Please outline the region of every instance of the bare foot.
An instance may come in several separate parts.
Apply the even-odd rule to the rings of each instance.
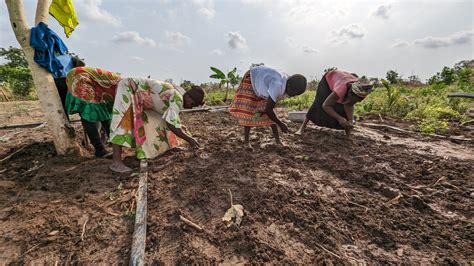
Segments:
[[[132,171],[132,169],[128,167],[122,162],[113,162],[108,168],[114,172],[119,173],[127,173]]]
[[[301,130],[301,129],[297,131],[296,130],[295,135],[303,136],[302,135],[304,134],[304,130]]]

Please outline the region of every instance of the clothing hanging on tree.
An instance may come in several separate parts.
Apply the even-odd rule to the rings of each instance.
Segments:
[[[78,25],[78,21],[75,10],[72,0],[53,0],[50,6],[49,12],[60,24],[64,29],[64,33],[68,39],[72,33],[77,25]]]

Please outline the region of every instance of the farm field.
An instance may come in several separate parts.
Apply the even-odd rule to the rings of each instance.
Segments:
[[[149,161],[146,263],[221,263],[225,264],[270,263],[308,264],[313,263],[403,263],[470,264],[473,258],[473,222],[472,203],[474,199],[474,142],[456,141],[400,132],[376,129],[358,125],[352,140],[346,139],[341,132],[310,126],[303,137],[292,134],[283,135],[284,147],[273,145],[270,130],[254,130],[250,138],[255,151],[242,150],[241,129],[227,112],[199,112],[183,114],[184,123],[203,146],[197,151],[170,152]],[[57,157],[47,127],[0,130],[0,137],[15,136],[1,145],[0,158],[24,148],[0,165],[0,263],[127,263],[130,255],[135,209],[134,197],[138,184],[137,174],[118,175],[108,171],[108,159],[95,159],[84,149],[84,158]],[[233,203],[244,206],[244,215],[240,227],[226,227],[221,220],[230,205],[229,189],[233,195]],[[16,111],[6,120],[10,124],[42,121],[39,108],[37,113]],[[407,129],[409,124],[387,118],[384,123]],[[457,128],[463,136],[472,138],[472,125]],[[180,215],[204,228],[200,231],[182,222]],[[137,168],[139,163],[131,152],[125,162]],[[363,116],[361,122],[373,122],[379,117]],[[295,132],[299,124],[288,122],[290,129]],[[77,123],[78,136],[82,136]]]

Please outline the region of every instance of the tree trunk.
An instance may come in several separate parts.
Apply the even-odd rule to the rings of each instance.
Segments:
[[[229,87],[229,82],[227,82],[226,91],[224,101],[225,104],[227,101]]]
[[[23,4],[23,0],[5,0],[6,2],[11,24],[16,37],[26,56],[33,79],[46,121],[51,132],[56,150],[59,155],[63,155],[72,151],[71,149],[75,147],[74,136],[74,131],[67,119],[63,109],[62,105],[52,74],[43,68],[34,61],[34,50],[30,45],[30,29],[26,21]],[[40,22],[47,23],[48,18],[49,0],[38,0],[35,21],[36,24]]]

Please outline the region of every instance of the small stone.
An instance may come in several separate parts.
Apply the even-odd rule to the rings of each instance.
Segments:
[[[398,256],[402,257],[404,252],[404,249],[403,248],[399,248],[399,250],[398,248],[396,252]]]
[[[58,230],[54,230],[50,232],[49,231],[48,236],[53,236],[59,233],[59,231]]]

